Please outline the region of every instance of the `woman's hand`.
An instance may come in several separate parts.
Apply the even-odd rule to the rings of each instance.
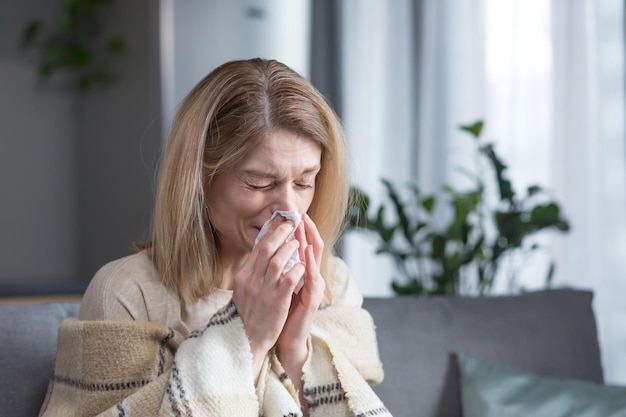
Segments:
[[[254,364],[255,379],[258,377],[263,361],[268,352],[276,343],[287,320],[292,299],[291,295],[300,278],[305,272],[304,264],[298,263],[284,275],[282,273],[286,264],[301,244],[300,240],[296,239],[285,242],[294,225],[291,221],[285,219],[281,216],[277,216],[266,234],[253,249],[240,270],[235,274],[233,282],[233,301],[242,320],[250,343]]]
[[[302,368],[308,356],[308,340],[315,313],[322,302],[326,283],[320,273],[320,266],[324,247],[324,243],[315,225],[308,215],[304,215],[296,233],[296,239],[301,243],[299,248],[301,259],[305,262],[304,285],[298,294],[293,294],[289,313],[277,343],[279,357],[287,373],[298,390],[302,393]]]
[[[298,294],[293,294],[289,315],[278,340],[278,347],[282,353],[298,351],[306,348],[314,315],[322,301],[325,287],[325,283],[320,273],[320,264],[324,248],[324,244],[315,225],[308,215],[304,215],[301,223],[296,232],[296,240],[300,242],[299,250],[300,256],[305,265],[304,285]]]

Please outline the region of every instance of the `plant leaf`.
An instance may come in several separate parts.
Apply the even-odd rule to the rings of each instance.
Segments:
[[[434,199],[433,195],[422,200],[422,206],[428,213],[432,213],[435,205],[435,197]]]
[[[356,186],[352,186],[350,189],[350,195],[348,211],[348,222],[351,227],[358,228],[369,229],[371,226],[368,217],[368,212],[370,204],[370,198],[366,193]]]
[[[535,195],[541,193],[542,189],[540,186],[536,185],[532,185],[527,188],[527,193],[528,197],[534,196]]]
[[[484,126],[484,122],[481,120],[479,120],[475,122],[475,123],[467,125],[463,125],[459,126],[460,129],[469,132],[475,138],[479,138],[481,134],[482,130]]]
[[[510,180],[504,176],[504,172],[507,167],[497,154],[492,144],[487,144],[479,148],[480,152],[488,158],[495,172],[496,178],[498,184],[499,192],[501,200],[507,200],[511,205],[515,205],[514,199],[515,195]]]
[[[391,285],[394,292],[400,295],[421,295],[424,293],[424,289],[421,283],[417,279],[413,278],[405,285],[403,285],[394,280],[392,281]]]
[[[538,230],[550,227],[554,227],[561,231],[565,231],[569,230],[569,224],[560,217],[560,208],[558,204],[552,202],[545,205],[538,205],[533,208],[530,213],[530,218],[529,222]]]
[[[551,261],[549,267],[546,278],[545,283],[546,281],[546,287],[548,288],[552,287],[552,284],[556,266],[554,261]]]
[[[42,22],[38,20],[32,20],[26,24],[23,30],[21,42],[22,46],[25,47],[31,44],[37,37],[41,33],[43,26]]]
[[[409,220],[406,214],[404,205],[400,199],[399,195],[392,183],[385,179],[381,180],[387,190],[387,193],[392,203],[395,208],[402,231],[408,242],[412,241],[411,233],[411,229]]]
[[[392,227],[380,229],[380,235],[384,242],[386,243],[390,243],[393,238],[394,234],[396,230],[396,226],[390,226]]]

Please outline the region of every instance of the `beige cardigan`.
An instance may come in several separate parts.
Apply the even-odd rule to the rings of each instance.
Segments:
[[[79,320],[130,320],[155,322],[167,325],[185,336],[191,331],[205,325],[214,313],[231,299],[232,291],[216,290],[210,295],[200,300],[195,305],[182,305],[178,296],[173,290],[165,287],[161,282],[154,266],[146,254],[141,252],[107,263],[96,273],[85,293],[80,306]],[[326,278],[327,286],[331,286],[332,299],[331,304],[335,306],[344,306],[361,307],[363,299],[346,264],[340,258],[332,257],[330,265],[331,276]]]

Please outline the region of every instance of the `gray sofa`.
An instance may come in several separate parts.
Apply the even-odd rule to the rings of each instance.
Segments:
[[[459,372],[455,354],[462,351],[541,375],[577,379],[602,383],[603,376],[592,304],[593,294],[587,291],[562,289],[536,292],[515,296],[471,298],[460,297],[414,298],[367,298],[365,304],[376,323],[380,354],[385,370],[385,381],[374,388],[394,416],[457,417],[462,415],[459,382]],[[0,360],[0,415],[14,417],[31,417],[37,415],[52,371],[58,325],[63,318],[76,316],[79,303],[54,303],[19,305],[0,305],[0,326],[2,349]]]

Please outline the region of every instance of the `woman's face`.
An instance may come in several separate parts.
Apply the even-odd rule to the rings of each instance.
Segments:
[[[219,253],[223,260],[229,258],[234,261],[244,257],[251,251],[256,237],[264,223],[270,218],[274,211],[281,210],[287,211],[296,210],[300,213],[305,213],[311,204],[315,191],[315,178],[321,167],[321,146],[309,138],[299,136],[287,130],[274,131],[235,167],[215,177],[211,187],[205,191],[210,218],[219,238]]]

